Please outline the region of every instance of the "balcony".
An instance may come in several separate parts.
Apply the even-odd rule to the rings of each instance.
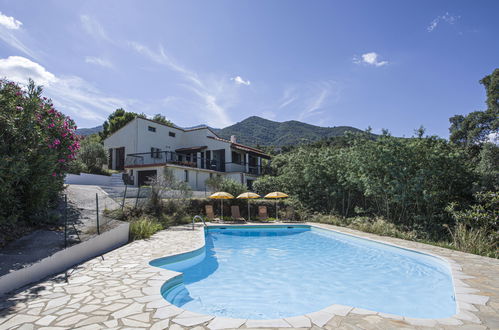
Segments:
[[[267,173],[268,166],[249,165],[248,168],[245,163],[228,162],[222,163],[216,160],[209,160],[203,157],[198,157],[192,154],[184,154],[168,151],[155,151],[153,152],[128,154],[125,159],[125,167],[141,167],[158,165],[158,166],[170,164],[195,168],[207,169],[220,172],[241,172],[256,175]]]

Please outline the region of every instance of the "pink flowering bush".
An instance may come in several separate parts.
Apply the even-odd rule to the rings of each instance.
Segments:
[[[28,87],[24,89],[12,82],[5,80],[0,80],[0,224],[13,224],[20,220],[33,223],[42,218],[46,218],[47,210],[52,206],[63,187],[64,177],[68,167],[68,162],[75,158],[80,146],[75,130],[75,122],[55,109],[50,99],[41,96],[43,90],[30,80]]]

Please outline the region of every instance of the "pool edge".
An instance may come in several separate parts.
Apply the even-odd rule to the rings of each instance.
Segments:
[[[362,309],[350,306],[334,304],[315,312],[299,316],[273,320],[247,320],[239,326],[256,327],[292,327],[297,318],[307,318],[312,323],[321,327],[336,315],[341,316],[346,316],[351,313],[361,315],[377,315],[383,318],[404,321],[409,324],[415,326],[461,325],[463,320],[475,323],[481,323],[480,319],[473,313],[476,309],[471,304],[478,304],[485,305],[490,298],[480,294],[480,290],[472,288],[460,279],[470,277],[463,273],[461,265],[452,259],[424,250],[402,246],[395,243],[383,241],[376,238],[361,236],[353,233],[341,231],[324,224],[312,223],[251,224],[244,225],[238,224],[210,224],[206,227],[202,227],[199,231],[202,235],[202,247],[185,252],[151,260],[150,262],[171,257],[187,255],[194,253],[198,250],[204,250],[206,245],[204,232],[207,228],[212,226],[235,227],[243,227],[298,226],[305,226],[328,230],[341,234],[350,236],[430,256],[445,262],[450,270],[456,304],[456,313],[450,317],[433,319],[429,318],[414,318]],[[236,321],[240,319],[234,319],[204,314],[194,313],[175,306],[164,299],[165,307],[176,309],[181,313],[186,312],[199,315],[207,321],[221,319]],[[163,287],[168,286],[171,281],[177,281],[182,273],[171,271],[167,272],[175,273],[167,277],[161,286],[155,285],[148,292],[152,292],[155,288],[160,295]],[[474,291],[466,293],[470,288]],[[154,265],[148,264],[152,267],[159,267]]]

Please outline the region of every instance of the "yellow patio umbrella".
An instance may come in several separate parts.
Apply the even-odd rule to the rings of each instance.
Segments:
[[[229,193],[225,192],[216,192],[209,196],[209,198],[214,199],[220,199],[221,201],[221,217],[223,220],[223,200],[226,199],[232,199],[235,197]]]
[[[276,199],[276,218],[278,221],[278,208],[277,199],[290,197],[288,195],[282,192],[272,192],[268,194],[263,197],[266,198]]]
[[[261,196],[255,193],[249,192],[245,192],[247,193],[243,193],[237,196],[237,199],[247,199],[248,201],[248,221],[250,221],[250,205],[249,200],[252,199],[256,198],[260,198]]]

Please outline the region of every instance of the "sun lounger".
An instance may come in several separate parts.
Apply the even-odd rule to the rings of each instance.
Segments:
[[[242,216],[241,218],[239,206],[235,205],[232,205],[231,208],[231,216],[234,221],[239,221],[246,222],[246,218],[245,220]]]
[[[265,206],[260,205],[258,208],[258,216],[259,220],[264,221],[268,219],[267,207]]]
[[[220,218],[216,218],[214,214],[213,207],[212,205],[205,205],[205,210],[208,221],[213,222],[221,222],[221,220]]]

